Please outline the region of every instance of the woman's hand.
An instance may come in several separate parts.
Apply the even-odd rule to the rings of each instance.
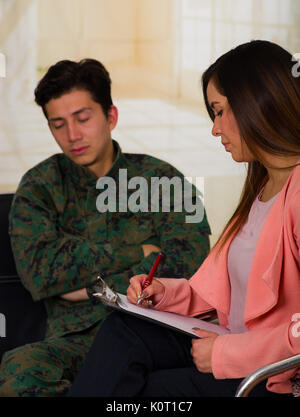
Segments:
[[[211,373],[212,371],[211,361],[212,357],[212,353],[213,345],[215,340],[218,336],[218,334],[213,332],[197,329],[193,329],[202,339],[193,339],[192,342],[191,354],[193,358],[194,363],[198,371],[205,373]]]
[[[145,301],[151,297],[153,298],[154,303],[158,303],[164,295],[165,287],[157,279],[153,278],[151,284],[146,288],[142,295],[142,288],[143,284],[147,277],[148,276],[144,274],[134,276],[130,280],[130,285],[127,290],[127,297],[130,302],[134,304],[137,304],[138,299],[141,295]]]

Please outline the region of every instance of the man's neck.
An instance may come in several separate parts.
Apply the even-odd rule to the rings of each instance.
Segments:
[[[115,149],[112,140],[106,152],[100,160],[95,161],[95,163],[87,167],[97,178],[100,178],[106,175],[111,168],[115,159],[117,155],[117,153]]]

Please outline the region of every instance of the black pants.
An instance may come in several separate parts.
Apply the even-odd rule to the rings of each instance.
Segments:
[[[86,361],[71,388],[68,395],[72,397],[83,396],[89,396],[108,397],[112,396],[125,397],[169,397],[234,396],[241,379],[215,379],[212,374],[202,373],[197,370],[193,363],[190,351],[192,338],[152,323],[121,313],[112,313],[102,325],[87,356]],[[278,395],[265,390],[265,383],[260,383],[252,392],[252,396],[274,396]]]

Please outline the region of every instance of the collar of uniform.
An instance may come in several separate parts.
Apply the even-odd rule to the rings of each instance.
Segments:
[[[88,168],[81,166],[75,163],[68,158],[67,167],[71,175],[72,180],[78,185],[84,188],[87,187],[96,187],[96,183],[98,179],[95,174],[91,172]],[[125,166],[124,162],[125,160],[124,156],[120,147],[118,143],[113,139],[113,145],[116,152],[116,157],[109,171],[104,175],[106,176],[115,177],[118,173],[119,169]]]
[[[118,176],[120,167],[121,168],[125,168],[127,167],[124,154],[123,153],[120,146],[117,141],[113,140],[114,150],[115,148],[116,153],[116,157],[111,167],[107,173],[104,175],[115,178]]]

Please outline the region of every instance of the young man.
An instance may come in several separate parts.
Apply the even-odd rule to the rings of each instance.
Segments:
[[[149,185],[153,177],[184,178],[177,170],[167,163],[147,155],[122,153],[118,143],[112,139],[111,133],[117,123],[118,112],[111,99],[109,74],[99,61],[87,59],[79,62],[61,61],[50,68],[35,90],[35,98],[46,116],[51,131],[62,152],[47,159],[28,171],[23,177],[16,193],[10,215],[10,235],[18,272],[24,285],[31,293],[34,300],[44,300],[48,316],[47,329],[45,340],[20,347],[6,353],[2,360],[0,371],[0,396],[54,396],[65,395],[81,366],[97,331],[107,313],[102,304],[95,304],[87,295],[99,274],[118,291],[125,293],[131,276],[149,271],[159,251],[163,251],[167,256],[155,275],[175,277],[191,276],[203,261],[209,250],[208,236],[210,232],[205,213],[200,222],[190,223],[186,221],[187,212],[183,210],[155,211],[124,209],[124,184],[120,178],[120,172],[128,181],[136,176],[144,178]],[[97,202],[101,189],[97,180],[109,177],[114,182],[116,195],[121,198],[111,210],[101,210]]]

